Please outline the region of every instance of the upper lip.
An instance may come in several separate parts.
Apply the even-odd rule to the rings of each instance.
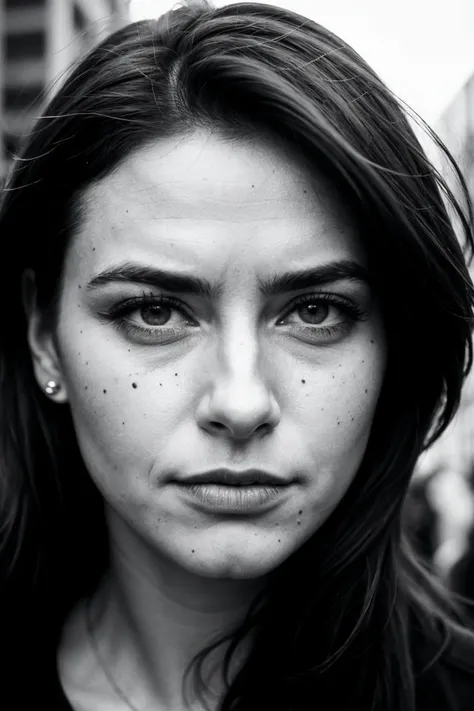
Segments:
[[[190,475],[179,481],[179,483],[187,484],[198,483],[216,483],[234,486],[239,486],[255,484],[266,484],[276,486],[284,486],[289,484],[289,481],[277,475],[262,470],[254,469],[250,469],[238,471],[222,468]]]

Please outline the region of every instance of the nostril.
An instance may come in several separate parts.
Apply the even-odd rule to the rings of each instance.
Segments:
[[[226,429],[225,425],[219,422],[213,421],[210,422],[211,426],[216,429]]]

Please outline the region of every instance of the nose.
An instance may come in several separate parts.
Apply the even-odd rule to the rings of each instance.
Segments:
[[[223,435],[238,440],[248,439],[257,432],[263,436],[274,429],[278,424],[281,417],[280,408],[264,374],[270,370],[260,360],[254,346],[240,339],[239,344],[232,348],[228,347],[219,364],[213,371],[212,380],[198,406],[197,417],[199,426],[213,435]]]

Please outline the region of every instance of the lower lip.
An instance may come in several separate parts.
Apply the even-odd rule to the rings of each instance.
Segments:
[[[208,508],[227,513],[249,512],[263,508],[276,503],[288,490],[289,486],[252,485],[246,486],[232,486],[208,483],[204,484],[179,485],[184,491],[196,501]]]

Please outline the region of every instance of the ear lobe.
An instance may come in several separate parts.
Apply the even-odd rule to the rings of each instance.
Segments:
[[[36,284],[34,270],[28,269],[23,272],[21,287],[23,306],[27,323],[27,339],[32,360],[33,368],[39,387],[44,391],[48,382],[52,380],[61,385],[60,389],[54,396],[55,402],[67,402],[67,394],[58,351],[56,346],[54,333],[48,325],[46,317],[37,307]]]

